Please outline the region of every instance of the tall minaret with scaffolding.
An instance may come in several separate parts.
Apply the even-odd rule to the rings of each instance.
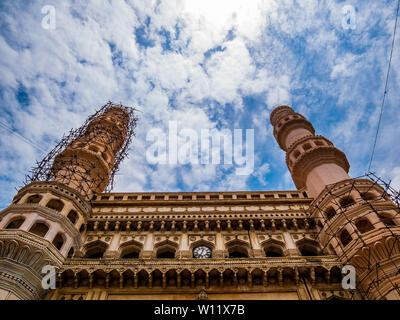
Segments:
[[[114,176],[119,164],[126,155],[136,121],[132,109],[109,102],[87,120],[81,128],[71,131],[33,170],[24,187],[20,189],[9,207],[0,212],[0,299],[40,299],[46,292],[42,284],[42,268],[47,265],[59,268],[67,258],[74,254],[78,256],[85,233],[87,221],[91,212],[90,201],[94,194],[105,190],[107,186],[112,186]]]
[[[320,227],[317,237],[325,252],[332,254],[336,254],[343,264],[349,264],[355,267],[357,288],[365,299],[400,299],[400,227],[399,206],[392,201],[385,189],[372,179],[361,178],[353,179],[348,175],[349,164],[344,153],[338,149],[325,137],[316,135],[312,124],[288,106],[279,106],[274,109],[269,117],[274,129],[274,135],[279,145],[286,153],[286,162],[296,187],[305,191],[314,199],[310,208],[310,216],[316,219]]]

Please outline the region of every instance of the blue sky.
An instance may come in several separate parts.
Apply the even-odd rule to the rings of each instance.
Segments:
[[[7,206],[32,165],[49,151],[60,137],[72,127],[77,127],[92,113],[108,100],[138,107],[140,120],[128,159],[124,162],[116,179],[115,191],[173,191],[264,190],[295,189],[284,161],[285,157],[273,137],[268,115],[276,105],[287,104],[310,119],[319,134],[324,135],[345,152],[351,165],[350,176],[361,176],[367,170],[380,110],[396,12],[396,1],[241,1],[237,0],[167,1],[61,1],[15,1],[0,2],[0,121],[8,127],[0,126],[0,208]],[[156,127],[167,132],[170,120],[177,121],[179,128],[204,129],[254,129],[255,163],[253,174],[243,176],[236,175],[232,165],[152,165],[146,159],[146,134]],[[400,187],[399,109],[400,93],[400,51],[396,40],[385,108],[372,170]],[[56,14],[56,29],[49,30],[42,27],[42,8],[46,5],[54,6]],[[344,28],[342,7],[350,4],[355,10],[354,28]],[[18,134],[28,138],[37,148],[23,140]]]

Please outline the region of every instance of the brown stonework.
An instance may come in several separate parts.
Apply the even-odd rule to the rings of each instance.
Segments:
[[[365,288],[374,280],[365,265],[366,249],[382,264],[381,270],[394,275],[393,264],[400,247],[391,246],[400,227],[397,208],[389,198],[381,198],[384,190],[368,179],[351,179],[347,174],[349,167],[346,156],[327,139],[316,135],[310,122],[287,106],[278,107],[271,114],[274,134],[281,148],[287,152],[287,165],[299,190],[280,191],[108,193],[103,191],[114,171],[115,160],[129,135],[123,108],[114,106],[92,119],[82,132],[54,156],[48,180],[34,181],[19,190],[9,207],[0,212],[0,299],[100,300],[133,299],[188,299],[192,300],[237,299],[267,300],[274,299],[299,299],[303,300],[381,298],[394,299],[399,298],[391,288],[398,276],[383,278],[378,287],[367,292]],[[349,262],[358,269],[359,285],[365,291],[343,290],[341,268]],[[44,291],[40,285],[42,265],[50,264],[57,267],[57,289]],[[349,229],[350,241],[346,246],[340,244],[340,234],[344,228]],[[377,201],[362,202],[354,190],[379,198]],[[337,203],[353,194],[354,203],[346,202],[346,215],[338,212],[345,207]],[[358,220],[368,213],[374,228]],[[362,227],[364,232],[360,238],[352,231]],[[394,254],[388,254],[387,247],[393,247]],[[205,256],[196,257],[196,250]]]

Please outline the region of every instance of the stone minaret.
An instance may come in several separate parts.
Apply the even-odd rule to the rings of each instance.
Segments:
[[[12,203],[9,207],[0,212],[0,299],[40,299],[46,292],[42,285],[42,267],[48,265],[60,268],[67,257],[79,256],[86,224],[91,210],[90,201],[94,193],[102,192],[108,184],[118,153],[126,141],[132,118],[126,108],[109,103],[108,107],[98,116],[91,120],[73,141],[70,141],[63,151],[56,155],[47,176],[52,178],[45,181],[34,181],[19,190]]]
[[[103,114],[93,120],[87,127],[83,135],[75,140],[62,152],[55,157],[52,168],[54,176],[54,180],[72,188],[76,190],[89,201],[93,194],[104,191],[109,182],[109,177],[115,161],[115,156],[122,146],[126,138],[129,116],[124,108],[116,106],[110,108]]]
[[[279,145],[286,153],[286,162],[296,187],[305,191],[314,199],[310,211],[311,216],[317,219],[321,228],[317,238],[327,253],[336,254],[343,264],[351,264],[356,268],[357,284],[364,297],[368,299],[400,299],[399,289],[400,275],[398,271],[400,267],[400,246],[399,242],[400,228],[400,221],[398,217],[398,208],[386,194],[382,187],[368,179],[353,179],[348,176],[349,165],[345,154],[334,146],[329,140],[322,136],[316,136],[312,124],[288,106],[279,106],[273,110],[270,116],[271,123],[274,127],[274,135]]]

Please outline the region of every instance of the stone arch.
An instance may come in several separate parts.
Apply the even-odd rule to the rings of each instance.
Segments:
[[[128,269],[122,272],[123,281],[123,285],[126,286],[133,287],[134,285],[134,272],[130,269]]]
[[[343,247],[345,247],[352,241],[352,237],[351,236],[347,230],[348,229],[343,229],[341,233],[340,234],[339,238],[341,243],[342,243]]]
[[[195,284],[198,286],[204,286],[206,281],[206,273],[203,269],[199,268],[201,269],[197,269],[194,273],[195,277]]]
[[[296,284],[296,272],[295,268],[285,267],[284,267],[282,271],[282,276],[283,284]]]
[[[171,269],[166,272],[166,283],[167,287],[175,287],[177,284],[177,271],[175,269]]]
[[[106,285],[106,282],[107,272],[101,269],[97,269],[97,270],[93,272],[93,276],[94,280],[93,281],[95,286],[102,286],[102,287]]]
[[[158,258],[175,258],[178,247],[179,246],[175,243],[167,239],[155,245],[154,250],[155,248],[155,257]]]
[[[57,211],[60,212],[61,212],[65,205],[64,202],[59,199],[54,198],[54,199],[49,200],[46,205],[46,207]]]
[[[333,218],[336,214],[336,210],[331,206],[330,206],[325,209],[325,215],[327,220],[329,220]]]
[[[370,249],[373,256],[375,256],[375,260],[378,261],[383,261],[390,257],[390,254],[385,245],[382,241],[376,241],[372,246]]]
[[[52,242],[52,243],[59,251],[62,248],[66,240],[66,236],[63,233],[59,232],[58,232],[56,236],[54,238]]]
[[[89,283],[90,275],[88,271],[86,270],[82,270],[77,273],[78,285],[78,286],[82,286],[89,287]]]
[[[118,287],[120,286],[120,282],[121,274],[118,270],[114,269],[112,271],[108,273],[109,277],[109,286],[112,287]]]
[[[124,259],[139,258],[143,245],[139,242],[135,240],[131,240],[129,241],[124,243],[120,246],[119,250],[120,254],[120,258]]]
[[[297,248],[298,246],[299,251],[302,256],[317,256],[322,254],[320,247],[317,241],[316,241],[309,239],[304,238],[296,242]]]
[[[5,256],[11,259],[13,259],[17,252],[19,245],[16,240],[11,240],[6,246],[5,252]]]
[[[245,285],[247,283],[248,277],[248,270],[247,270],[244,268],[239,268],[237,272],[237,276],[238,284],[241,285]]]
[[[262,242],[261,245],[263,248],[266,257],[282,257],[284,256],[284,252],[285,244],[282,242],[275,239],[269,239]]]
[[[162,272],[158,269],[156,269],[151,272],[153,284],[154,287],[162,287]]]
[[[16,261],[22,263],[26,262],[26,260],[28,257],[30,252],[30,248],[27,246],[25,245],[21,247],[17,254],[15,258]]]
[[[67,216],[67,217],[73,225],[75,225],[79,218],[79,214],[74,210],[72,210],[74,209],[70,210]]]
[[[381,221],[387,226],[396,226],[396,224],[394,220],[393,221],[394,215],[391,214],[387,212],[377,212],[377,214]]]
[[[102,258],[104,257],[104,254],[108,248],[108,244],[103,241],[99,240],[97,240],[87,244],[84,246],[85,258],[93,259]]]
[[[246,258],[250,257],[250,247],[248,243],[244,241],[238,239],[234,239],[225,244],[227,245],[226,246],[228,253],[229,258]]]
[[[255,285],[261,285],[263,284],[263,280],[264,272],[259,268],[255,268],[255,269],[251,271],[252,283],[253,287]]]
[[[337,283],[341,282],[342,278],[342,275],[341,270],[338,266],[334,266],[329,270],[331,282],[333,283]]]
[[[23,216],[19,215],[11,218],[8,222],[5,228],[6,229],[19,229],[25,220],[26,218]]]
[[[398,236],[391,236],[385,239],[385,246],[388,248],[390,248],[391,253],[391,257],[392,256],[399,254],[400,254],[400,240]]]
[[[79,229],[79,233],[82,234],[83,234],[87,225],[83,223],[82,223]]]
[[[37,204],[41,201],[43,197],[41,195],[37,194],[33,195],[32,195],[28,197],[25,203],[28,204]]]
[[[220,276],[220,271],[218,269],[214,268],[213,269],[209,271],[209,286],[219,286]]]
[[[36,221],[31,227],[29,230],[29,232],[44,238],[48,232],[50,228],[49,224],[47,222],[43,221]]]
[[[180,272],[181,282],[181,286],[184,287],[190,287],[191,283],[191,276],[192,274],[190,270],[185,268]]]
[[[377,197],[374,193],[369,191],[368,193],[368,191],[360,194],[361,198],[365,201],[368,201],[375,200]]]
[[[75,252],[75,251],[74,247],[71,247],[68,252],[67,254],[67,258],[72,258]]]
[[[352,196],[348,195],[346,196],[342,196],[344,197],[340,198],[339,203],[342,208],[345,208],[354,204],[355,204],[355,201]]]
[[[365,217],[358,219],[355,223],[356,228],[362,233],[362,234],[370,231],[374,229],[374,227],[371,223],[367,217]]]
[[[28,266],[29,264],[32,268],[36,269],[36,267],[40,262],[41,259],[43,255],[43,253],[39,251],[34,251],[28,259]]]
[[[79,278],[78,278],[76,270],[73,270],[69,269],[65,271],[64,270],[62,280],[64,284],[64,286],[69,287],[75,287],[76,283],[75,284],[75,279],[78,281],[77,285],[79,285]]]
[[[148,286],[149,278],[149,274],[146,270],[142,269],[137,273],[138,285],[139,287],[143,287]]]

